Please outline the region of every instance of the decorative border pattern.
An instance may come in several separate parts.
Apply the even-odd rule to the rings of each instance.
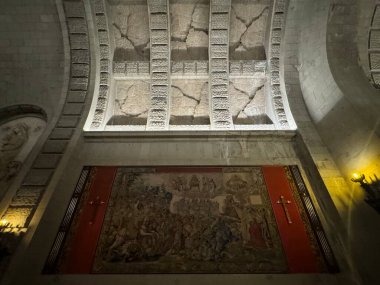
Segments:
[[[372,84],[375,88],[380,89],[380,4],[377,4],[374,9],[369,32],[368,41],[368,50],[369,66],[372,82]]]
[[[283,101],[283,95],[281,91],[280,82],[280,54],[281,44],[285,27],[285,23],[287,0],[275,0],[274,2],[272,18],[270,38],[269,61],[270,85],[271,89],[272,103],[276,119],[281,128],[285,129],[289,127],[289,125],[284,106]]]
[[[230,78],[249,77],[254,77],[259,78],[266,77],[267,61],[265,60],[230,60],[229,65],[229,72]],[[113,62],[113,74],[116,79],[143,78],[150,78],[150,63],[146,61],[126,61],[124,62]],[[208,61],[204,60],[190,60],[186,61],[181,61],[171,62],[171,77],[188,76],[208,77],[209,71]]]
[[[212,129],[233,129],[233,123],[230,111],[229,96],[228,88],[229,84],[229,42],[230,20],[231,0],[211,0],[210,5],[209,45],[209,87],[210,121]]]
[[[177,76],[186,76],[190,75],[194,76],[204,76],[208,77],[208,61],[204,60],[196,60],[190,61],[184,61],[172,62],[171,67],[171,71],[172,75]]]
[[[150,76],[150,63],[146,61],[128,61],[124,62],[113,62],[113,74],[115,78],[121,78],[123,79],[127,77],[130,78],[140,77],[144,77],[149,78]]]
[[[148,130],[165,130],[169,129],[170,109],[170,89],[171,85],[170,74],[170,23],[169,0],[148,0],[149,21],[150,37],[150,64],[151,68],[150,72],[151,76],[151,83],[150,87],[151,91],[151,106],[148,114],[147,127]]]
[[[248,76],[251,77],[266,77],[267,65],[267,64],[266,60],[244,60],[234,61],[230,60],[229,68],[229,72],[230,78],[244,76],[244,77]]]
[[[315,210],[315,207],[312,201],[309,193],[303,180],[299,170],[297,166],[293,165],[294,166],[290,166],[290,169],[297,187],[302,203],[306,211],[316,238],[320,246],[322,252],[325,259],[328,270],[331,273],[340,272],[335,258],[326,236],[324,232],[319,218]]]
[[[100,67],[99,90],[99,94],[97,100],[96,107],[91,126],[93,128],[99,128],[103,123],[106,113],[106,108],[108,100],[108,95],[110,87],[111,62],[110,58],[111,58],[109,35],[108,22],[106,14],[106,9],[104,0],[93,0],[95,1],[90,1],[94,15],[95,22],[97,33],[97,37],[98,41],[97,43],[99,50],[99,58],[98,58]]]

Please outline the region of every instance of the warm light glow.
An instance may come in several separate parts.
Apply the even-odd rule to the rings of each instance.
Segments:
[[[353,173],[353,177],[356,179],[357,179],[361,176],[357,173]]]
[[[8,221],[6,219],[2,219],[0,222],[0,225],[3,226],[7,225]]]

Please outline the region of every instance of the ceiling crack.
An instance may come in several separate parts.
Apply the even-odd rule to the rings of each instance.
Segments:
[[[185,93],[180,87],[173,85],[171,87],[176,89],[181,92],[183,96],[193,100],[197,102],[199,105],[200,101],[200,100],[190,95]]]
[[[233,9],[235,13],[236,19],[237,19],[245,25],[246,27],[245,31],[240,35],[239,40],[233,47],[233,50],[236,51],[236,50],[240,45],[244,47],[244,49],[248,50],[249,48],[244,45],[242,41],[243,36],[246,34],[252,24],[256,21],[261,17],[262,17],[265,11],[269,9],[267,6],[265,7],[264,8],[259,15],[253,18],[252,18],[250,22],[246,23],[245,20],[238,16],[232,5],[231,8],[232,9]]]
[[[145,56],[143,51],[149,43],[149,38],[147,42],[141,45],[136,45],[136,44],[133,40],[129,38],[127,33],[123,33],[120,27],[115,23],[113,23],[113,25],[119,32],[122,38],[124,38],[130,42],[134,49],[137,54],[143,57]],[[131,15],[128,15],[127,18],[127,25],[129,25],[129,19]]]

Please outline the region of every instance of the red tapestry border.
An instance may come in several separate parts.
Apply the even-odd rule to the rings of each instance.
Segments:
[[[144,173],[154,173],[168,175],[164,173],[209,173],[215,175],[227,169],[232,175],[236,169],[251,168],[262,169],[270,198],[277,222],[288,264],[288,273],[312,273],[325,272],[325,265],[330,273],[338,272],[338,267],[307,190],[297,166],[230,166],[222,167],[192,166],[188,167],[182,166],[172,166],[168,167],[84,167],[75,190],[50,253],[47,259],[43,273],[47,274],[62,273],[87,274],[93,272],[92,267],[100,233],[107,210],[108,199],[110,199],[116,173],[123,169],[131,173],[139,173],[139,169]],[[94,174],[93,179],[88,179],[95,170],[102,172],[98,180]],[[82,214],[78,216],[78,209],[83,207]],[[121,183],[125,186],[128,182],[121,179]],[[96,221],[91,226],[87,220]],[[231,185],[235,187],[237,182],[233,181]],[[99,202],[95,213],[93,208]],[[80,230],[75,230],[71,224],[75,224],[75,228]],[[76,222],[72,222],[75,216]],[[292,219],[290,224],[288,218]],[[297,226],[292,225],[293,221]],[[134,273],[128,270],[129,274]]]
[[[264,176],[276,218],[278,227],[288,262],[289,270],[292,273],[313,273],[320,272],[316,261],[316,257],[312,249],[312,244],[309,239],[296,202],[287,179],[284,167],[279,167],[267,166],[263,168]]]
[[[61,273],[89,273],[91,269],[99,236],[108,204],[117,167],[97,167],[96,174],[90,186],[87,205],[81,209],[81,213],[78,222],[78,226],[76,231],[72,237],[68,251],[65,260],[61,266]]]
[[[301,201],[306,212],[312,229],[314,233],[313,238],[317,239],[319,247],[323,256],[328,272],[333,273],[339,272],[339,267],[335,258],[334,254],[323,229],[319,218],[316,212],[315,207],[308,191],[305,183],[302,177],[299,169],[297,165],[289,166],[291,174],[293,178],[293,183],[295,183],[295,191],[298,191],[298,196]]]

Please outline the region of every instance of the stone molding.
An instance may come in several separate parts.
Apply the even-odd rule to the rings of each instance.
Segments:
[[[209,42],[209,87],[210,121],[212,129],[233,129],[233,125],[232,116],[230,110],[230,106],[228,89],[229,83],[229,40],[230,22],[231,0],[211,0],[210,3]]]
[[[229,65],[229,74],[230,78],[250,77],[261,78],[265,78],[267,74],[266,75],[267,64],[266,60],[230,60]],[[116,79],[123,79],[150,78],[150,63],[146,61],[127,61],[123,62],[113,62],[113,77]],[[192,61],[171,61],[171,77],[178,77],[182,76],[187,77],[191,76],[208,78],[209,70],[208,61],[203,60],[195,61],[197,60]]]
[[[113,74],[114,78],[118,79],[133,78],[139,77],[150,78],[150,63],[146,61],[128,61],[124,62],[113,62]]]
[[[270,46],[268,54],[269,64],[269,82],[271,90],[272,104],[277,123],[282,130],[289,127],[288,120],[283,101],[285,96],[281,90],[280,58],[281,45],[282,43],[285,26],[286,13],[287,5],[287,0],[275,0],[273,8],[271,28],[270,35]]]
[[[93,15],[96,33],[97,33],[97,44],[99,51],[99,57],[97,58],[100,69],[98,81],[99,82],[98,87],[99,88],[98,95],[96,103],[95,112],[93,115],[91,127],[96,129],[100,127],[104,122],[109,94],[111,74],[111,51],[109,39],[109,33],[108,22],[106,12],[106,4],[104,0],[93,0],[95,1],[90,1],[92,8]]]
[[[150,85],[151,93],[151,105],[148,115],[147,126],[147,130],[164,130],[169,128],[170,110],[170,88],[171,84],[170,75],[170,23],[169,0],[148,0],[149,27],[150,31],[150,61],[151,71],[150,69],[151,81]]]
[[[368,36],[368,52],[369,66],[372,84],[375,88],[380,89],[380,1],[378,1],[374,8],[371,24]]]

